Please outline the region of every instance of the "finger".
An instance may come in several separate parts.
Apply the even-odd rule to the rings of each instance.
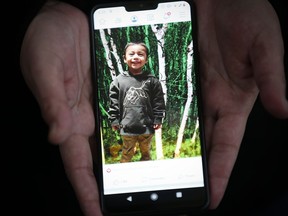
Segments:
[[[88,216],[102,215],[100,208],[98,190],[95,177],[93,171],[93,165],[90,146],[89,147],[89,142],[87,137],[79,136],[80,135],[75,135],[70,138],[64,143],[60,145],[60,150],[66,173],[70,181],[78,199],[84,214]]]
[[[237,157],[242,139],[246,124],[246,119],[248,118],[242,115],[237,115],[231,114],[219,118],[214,127],[211,141],[213,142],[210,146],[209,156],[208,161],[209,177],[210,185],[210,193],[211,197],[210,208],[213,209],[217,207],[222,199],[225,191],[234,165]]]
[[[250,51],[250,55],[255,77],[260,93],[261,100],[266,109],[272,114],[277,117],[282,118],[288,118],[288,102],[286,96],[286,85],[285,78],[283,56],[284,58],[284,47],[280,29],[279,22],[274,18],[275,22],[266,27],[259,35]]]

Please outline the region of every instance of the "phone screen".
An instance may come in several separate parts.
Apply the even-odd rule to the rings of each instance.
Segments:
[[[185,1],[132,1],[97,5],[93,8],[91,16],[92,29],[93,63],[93,80],[95,96],[96,130],[96,142],[99,147],[98,151],[99,163],[97,171],[101,203],[104,213],[117,214],[165,212],[190,212],[206,208],[208,204],[208,184],[202,119],[201,112],[201,98],[197,65],[197,54],[193,8],[191,2]]]

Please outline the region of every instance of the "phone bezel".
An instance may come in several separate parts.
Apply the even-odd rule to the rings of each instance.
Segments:
[[[94,166],[99,190],[101,206],[104,214],[115,215],[148,215],[159,214],[172,215],[176,213],[184,213],[197,214],[207,209],[209,205],[209,192],[207,167],[204,132],[202,113],[201,90],[200,86],[197,90],[197,95],[199,111],[199,119],[202,143],[201,153],[203,160],[202,160],[204,176],[204,187],[198,188],[189,188],[185,189],[185,193],[189,193],[188,197],[193,197],[186,201],[182,199],[182,201],[178,203],[176,199],[170,199],[177,190],[178,189],[141,192],[110,195],[103,195],[103,173],[102,160],[100,154],[101,146],[98,142],[97,148],[95,151],[98,156]],[[131,4],[131,1],[127,1],[123,2],[110,2],[103,4],[97,4],[91,11],[90,19],[91,33],[92,71],[92,79],[97,81],[97,76],[95,66],[95,47],[93,35],[94,35],[93,20],[93,15],[95,10],[101,8],[123,6]],[[193,36],[194,54],[196,57],[195,68],[197,83],[200,84],[200,76],[198,71],[197,32],[196,11],[193,1],[185,1],[190,4],[191,10],[193,31],[192,32]],[[96,124],[100,121],[98,98],[98,93],[94,92],[94,96],[93,100],[95,109],[95,118]],[[166,200],[154,202],[149,198],[152,192],[160,194],[158,196],[169,198],[170,202]],[[100,125],[96,125],[96,135],[95,139],[99,142],[101,141],[100,133],[101,135]],[[173,0],[171,1],[164,0],[154,1],[148,1],[149,2],[157,3],[178,2]],[[129,195],[134,196],[137,201],[134,200],[132,203],[127,202],[126,199]],[[133,7],[136,6],[137,10],[145,7],[139,7],[139,3],[143,1],[133,1]],[[93,90],[96,91],[97,87],[93,81]],[[151,209],[147,208],[148,205]]]

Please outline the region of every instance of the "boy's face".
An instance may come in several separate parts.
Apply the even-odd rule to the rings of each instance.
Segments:
[[[143,66],[146,64],[147,60],[147,55],[145,47],[141,46],[143,45],[138,45],[136,44],[128,47],[124,56],[124,62],[128,65],[129,69],[129,71],[133,73],[133,74],[138,73],[140,73]]]

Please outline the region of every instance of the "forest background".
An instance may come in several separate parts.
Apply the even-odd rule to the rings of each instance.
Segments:
[[[157,77],[161,83],[165,97],[166,109],[166,113],[161,130],[157,130],[153,139],[151,152],[153,160],[160,159],[201,156],[199,117],[198,113],[199,107],[197,95],[199,92],[196,91],[199,78],[197,73],[196,62],[194,56],[192,27],[191,22],[180,22],[178,23],[168,23],[118,28],[94,30],[94,47],[97,47],[94,54],[94,60],[97,60],[96,65],[95,83],[97,86],[96,98],[98,107],[100,111],[100,119],[101,131],[105,153],[105,163],[119,163],[122,141],[118,132],[113,131],[110,124],[107,111],[109,106],[109,88],[110,84],[115,77],[127,69],[123,61],[124,47],[129,42],[144,42],[147,46],[149,50],[148,62],[143,70],[148,71]],[[139,161],[140,154],[136,148],[136,153],[132,161]]]

